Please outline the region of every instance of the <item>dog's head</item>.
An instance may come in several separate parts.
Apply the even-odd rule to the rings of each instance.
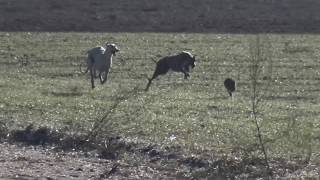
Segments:
[[[106,45],[106,49],[110,51],[115,57],[117,51],[118,53],[120,50],[116,45],[112,43],[112,44],[107,43]]]
[[[196,60],[194,54],[193,56],[190,52],[186,51],[181,52],[184,54],[185,54],[186,59],[188,63],[189,66],[190,64],[191,68],[194,68],[196,64]]]

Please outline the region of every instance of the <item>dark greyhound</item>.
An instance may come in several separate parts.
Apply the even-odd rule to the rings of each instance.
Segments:
[[[156,68],[152,77],[153,78],[150,78],[146,88],[145,91],[149,91],[148,90],[153,80],[159,76],[159,75],[163,75],[167,73],[170,70],[177,72],[181,72],[184,74],[184,78],[186,79],[190,76],[189,73],[189,67],[194,68],[195,66],[195,56],[193,56],[190,52],[184,51],[176,55],[168,56],[164,57],[157,62],[156,64]]]

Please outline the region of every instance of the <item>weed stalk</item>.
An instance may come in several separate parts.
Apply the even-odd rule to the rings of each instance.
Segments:
[[[272,61],[266,45],[269,45],[267,41],[266,42],[262,41],[260,35],[257,35],[254,41],[255,42],[251,42],[250,53],[250,59],[251,61],[250,68],[251,94],[251,108],[252,118],[256,129],[256,133],[261,151],[264,157],[264,161],[266,166],[268,175],[272,177],[272,172],[269,164],[268,155],[263,138],[263,134],[261,130],[261,124],[259,124],[259,109],[260,103],[263,98],[263,93],[267,92],[270,86],[272,71]],[[261,69],[264,62],[269,63],[268,75],[269,82],[265,85],[266,89],[262,90],[258,89],[260,85],[259,80],[261,73]]]

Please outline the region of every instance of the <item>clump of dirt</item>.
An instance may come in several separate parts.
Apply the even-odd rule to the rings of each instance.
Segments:
[[[8,137],[10,142],[22,142],[28,145],[40,145],[44,146],[46,144],[50,144],[57,143],[61,140],[60,139],[62,136],[58,134],[46,127],[41,127],[37,129],[34,128],[33,124],[29,124],[25,129],[21,130],[14,130],[10,132]]]

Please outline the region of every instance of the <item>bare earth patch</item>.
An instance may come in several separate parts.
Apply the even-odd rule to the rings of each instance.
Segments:
[[[78,151],[74,151],[66,153],[54,150],[54,148],[48,149],[41,146],[29,146],[5,143],[0,143],[0,179],[46,179],[50,180],[55,179],[194,179],[192,178],[201,179],[234,179],[254,179],[262,176],[261,167],[253,165],[247,166],[246,164],[247,171],[232,177],[232,169],[226,168],[224,173],[230,174],[231,176],[222,176],[215,174],[213,169],[189,167],[183,165],[176,159],[170,160],[162,158],[150,158],[152,151],[144,156],[137,153],[129,153],[128,157],[115,160],[108,160],[99,158],[94,153]],[[272,162],[273,169],[275,173],[275,177],[299,178],[303,177],[312,179],[316,177],[320,174],[320,170],[318,166],[312,164],[304,165],[293,163],[284,163],[285,162]],[[229,166],[232,161],[225,161]],[[221,160],[214,163],[222,162]],[[219,169],[219,165],[215,166]],[[247,174],[249,171],[251,175]]]
[[[95,179],[100,177],[100,176],[107,168],[112,166],[112,162],[109,161],[91,157],[92,158],[87,158],[82,155],[78,153],[58,153],[51,150],[45,149],[41,147],[25,146],[12,145],[7,143],[2,143],[0,146],[1,155],[0,153],[0,178],[11,179],[74,179],[72,178],[81,179]]]
[[[52,149],[47,149],[41,146],[28,146],[5,143],[0,143],[0,179],[60,179],[138,179],[176,179],[179,172],[176,169],[163,167],[157,162],[150,162],[145,155],[145,158],[136,156],[132,154],[127,159],[113,160],[108,160],[95,157],[94,152],[92,153],[77,151],[66,153]],[[189,179],[182,174],[179,175],[179,179]]]
[[[110,137],[106,139],[104,145],[96,141],[83,141],[81,136],[77,137],[71,137],[61,134],[57,134],[53,131],[47,128],[34,129],[32,125],[28,125],[24,130],[16,130],[9,133],[7,141],[0,143],[0,178],[7,179],[218,179],[245,179],[268,178],[265,172],[265,168],[261,159],[255,158],[241,158],[238,154],[220,155],[208,154],[204,152],[198,154],[200,156],[188,156],[181,151],[181,147],[168,147],[161,148],[156,145],[150,145],[134,144],[126,141],[120,137]],[[311,178],[318,177],[320,173],[320,169],[318,164],[307,163],[300,161],[288,161],[281,159],[274,159],[270,161],[270,165],[273,172],[273,177],[286,177],[291,178],[302,177]]]

